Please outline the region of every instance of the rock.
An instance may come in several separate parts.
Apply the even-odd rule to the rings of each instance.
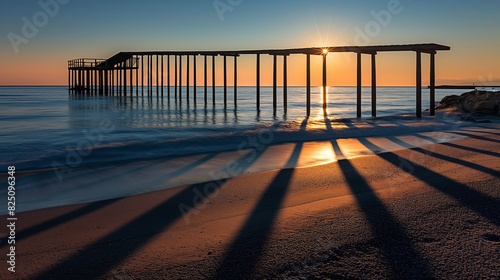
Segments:
[[[482,115],[500,115],[500,92],[482,91],[476,90],[464,93],[459,96],[457,95],[452,95],[444,97],[441,101],[436,107],[436,109],[440,109],[453,108],[457,109],[460,113],[472,113]]]
[[[500,101],[490,100],[486,100],[484,101],[480,101],[475,104],[473,110],[476,113],[486,114],[493,115],[497,114],[500,102]]]
[[[451,107],[458,103],[460,99],[460,96],[456,95],[451,95],[449,96],[445,96],[441,101],[436,107],[436,109],[443,109]]]

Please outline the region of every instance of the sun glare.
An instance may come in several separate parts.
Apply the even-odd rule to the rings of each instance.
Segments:
[[[323,55],[327,55],[329,52],[329,50],[325,48],[322,50]]]

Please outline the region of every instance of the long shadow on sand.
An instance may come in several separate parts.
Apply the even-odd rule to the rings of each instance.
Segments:
[[[432,157],[446,161],[454,163],[489,174],[496,177],[500,177],[500,172],[496,170],[474,163],[457,158],[448,156],[437,152],[428,150],[424,148],[417,148],[406,142],[402,140],[388,135],[387,139],[393,142],[402,146],[413,150],[424,155],[432,156]]]
[[[16,235],[17,242],[34,235],[55,227],[70,221],[72,221],[92,213],[117,202],[123,198],[116,198],[94,202],[80,208],[47,221],[18,232]],[[175,171],[161,177],[164,182],[188,172],[191,170],[217,156],[217,152],[212,154],[209,154],[192,163],[185,166]],[[134,170],[136,172],[150,167],[156,164],[156,160],[155,162]],[[119,175],[111,177],[103,180],[112,180]],[[2,244],[0,248],[7,245],[6,244]],[[101,179],[97,180],[102,183]],[[84,188],[85,184],[80,187]],[[90,186],[92,183],[89,183]]]
[[[437,144],[455,148],[469,151],[477,153],[480,153],[496,157],[500,157],[500,153],[495,152],[476,148],[465,146],[450,142],[445,142],[443,143],[439,143]],[[436,139],[420,134],[415,134],[416,137],[419,137],[425,140],[426,140],[437,143]]]
[[[23,230],[16,234],[16,241],[20,241],[33,235],[35,235],[65,223],[69,222],[87,215],[114,203],[118,202],[122,198],[116,198],[118,199],[113,199],[101,201],[93,202],[65,214],[56,217],[52,219],[33,226],[29,228]],[[0,248],[7,245],[8,244],[1,244]]]
[[[491,127],[481,126],[481,130],[476,130],[472,128],[466,128],[461,131],[476,133],[478,132],[482,133],[485,133],[496,136],[500,136],[500,133],[498,133],[498,129],[493,127]]]
[[[207,198],[213,194],[229,180],[223,179],[214,184],[210,182],[195,184],[187,187],[183,190],[151,209],[147,212],[139,217],[135,218],[120,228],[103,237],[89,245],[84,249],[71,255],[69,257],[32,278],[33,279],[92,279],[101,278],[119,264],[124,261],[145,245],[158,234],[164,232],[177,220],[197,210],[198,208],[205,200],[204,198],[196,199],[198,193],[205,194]],[[266,151],[264,149],[251,155],[252,162],[254,162]],[[246,155],[241,157],[242,162],[250,156]],[[182,204],[182,212],[180,207]]]
[[[411,166],[408,170],[404,170],[438,191],[456,200],[466,207],[474,211],[498,226],[500,225],[500,212],[496,211],[496,210],[500,204],[500,199],[486,195],[470,187],[431,170],[410,160],[400,157],[392,152],[388,152],[376,155],[393,165],[401,168],[403,162],[407,166]],[[368,140],[366,139],[359,139],[362,144],[372,150],[380,150],[380,148]]]
[[[81,251],[72,255],[68,258],[32,279],[68,279],[76,277],[76,279],[92,279],[101,277],[116,265],[125,260],[144,245],[156,235],[167,229],[173,222],[182,217],[182,213],[177,206],[182,205],[186,205],[185,209],[196,209],[197,205],[193,198],[196,192],[204,192],[204,184],[196,184],[185,189],[173,197],[153,208],[143,215],[131,221],[124,226],[104,237],[94,242]]]
[[[469,133],[453,131],[452,133],[464,136],[475,139],[485,141],[492,142],[496,144],[498,141],[494,139]]]
[[[258,262],[265,251],[265,247],[272,232],[273,226],[288,189],[289,184],[295,169],[284,169],[280,171],[269,185],[236,237],[233,240],[228,249],[215,274],[214,279],[246,279],[251,278],[255,272]],[[288,160],[288,164],[296,164],[302,149],[302,143],[297,143],[292,154]]]
[[[433,275],[433,271],[432,267],[428,262],[416,249],[411,239],[405,231],[403,226],[398,221],[390,212],[381,200],[377,196],[368,183],[352,164],[349,160],[339,160],[338,164],[341,169],[352,192],[364,214],[373,232],[374,238],[374,242],[382,254],[388,266],[390,279],[413,279],[416,277],[431,279]],[[337,157],[343,157],[343,154],[336,141],[332,141],[332,145]]]

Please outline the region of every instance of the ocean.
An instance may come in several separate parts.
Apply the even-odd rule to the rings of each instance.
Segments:
[[[233,88],[228,87],[228,107],[223,107],[223,87],[216,88],[216,106],[212,105],[211,90],[208,95],[208,107],[203,104],[203,87],[197,87],[197,101],[193,101],[193,87],[189,103],[185,97],[185,88],[181,99],[169,98],[164,88],[164,97],[145,97],[132,95],[127,97],[106,96],[86,97],[68,94],[68,87],[0,87],[0,165],[4,171],[9,166],[16,167],[18,190],[23,197],[17,203],[22,211],[52,206],[91,201],[139,193],[232,176],[229,172],[217,173],[213,170],[227,170],[227,163],[246,156],[245,164],[239,165],[238,174],[287,167],[286,159],[280,159],[286,152],[279,147],[288,143],[307,142],[353,137],[371,136],[402,133],[401,125],[390,125],[400,122],[422,124],[415,116],[415,87],[379,87],[377,94],[377,119],[371,118],[370,87],[363,88],[362,109],[364,119],[356,121],[356,87],[328,87],[328,118],[323,117],[321,88],[313,88],[311,114],[306,120],[305,87],[288,87],[288,112],[283,111],[282,90],[278,91],[278,109],[274,115],[272,105],[272,87],[261,87],[261,111],[256,111],[254,87],[239,87],[237,108],[233,103]],[[330,156],[315,146],[316,151],[303,161],[313,165],[328,162]],[[437,90],[436,102],[446,95],[463,93],[456,90]],[[423,110],[429,108],[429,90],[423,89]],[[256,163],[256,156],[265,150],[273,156]],[[366,122],[373,125],[358,125],[355,130],[349,127],[356,123]],[[0,197],[7,195],[2,188]],[[254,157],[250,163],[248,157]]]

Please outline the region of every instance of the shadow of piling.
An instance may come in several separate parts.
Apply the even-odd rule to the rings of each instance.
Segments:
[[[344,176],[350,189],[365,217],[373,233],[373,242],[380,252],[388,268],[388,272],[391,279],[432,279],[434,274],[431,264],[417,250],[413,241],[404,230],[404,227],[377,196],[366,180],[356,169],[349,160],[339,160],[338,165]],[[339,158],[344,156],[336,141],[331,141],[332,145],[336,155]]]
[[[429,169],[413,161],[400,157],[392,152],[385,152],[387,153],[378,154],[377,156],[410,174],[440,192],[454,199],[464,206],[474,211],[488,220],[497,226],[500,226],[500,212],[492,209],[498,209],[498,205],[500,205],[500,199],[486,195],[462,183],[456,181]],[[360,142],[371,150],[377,150],[381,148],[366,139],[360,139]],[[448,160],[449,158],[445,157],[441,157],[441,159]],[[402,169],[403,165],[407,167],[407,170]],[[452,162],[458,163],[458,161],[454,160]]]
[[[152,208],[142,215],[133,219],[114,231],[90,244],[83,249],[76,252],[30,279],[100,279],[118,265],[127,259],[153,239],[156,235],[167,231],[172,224],[178,220],[194,213],[199,213],[199,209],[203,209],[205,204],[229,179],[222,179],[217,181],[194,184],[185,188],[178,193]],[[248,167],[264,153],[265,148],[250,155],[242,156],[240,160],[246,163],[243,168]],[[173,174],[168,174],[165,176],[174,176],[184,173],[198,165],[193,163]],[[213,156],[208,155],[196,162],[201,164]]]
[[[228,248],[227,252],[218,267],[212,279],[252,279],[257,267],[257,266],[265,251],[266,246],[272,232],[273,226],[278,215],[285,197],[292,177],[294,173],[294,169],[282,169],[276,176],[267,188],[261,198]],[[287,164],[293,165],[297,163],[302,147],[302,143],[297,143],[292,154],[289,159]]]

